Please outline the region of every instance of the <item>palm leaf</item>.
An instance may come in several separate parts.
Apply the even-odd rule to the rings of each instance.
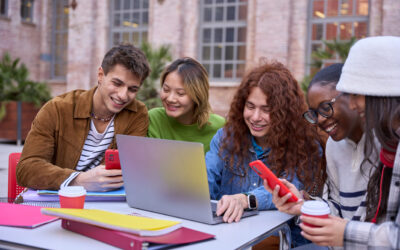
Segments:
[[[138,93],[137,98],[145,103],[148,109],[161,106],[161,101],[158,95],[158,82],[162,72],[168,62],[172,60],[172,57],[170,51],[170,46],[165,45],[155,48],[149,43],[146,42],[141,44],[141,49],[147,57],[151,71],[148,78],[144,81]]]

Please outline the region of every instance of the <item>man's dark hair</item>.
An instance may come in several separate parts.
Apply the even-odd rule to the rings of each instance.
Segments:
[[[103,59],[101,66],[103,70],[105,75],[112,70],[115,65],[119,64],[123,66],[127,69],[131,71],[134,75],[140,79],[141,83],[149,76],[150,68],[147,59],[143,52],[138,48],[130,44],[121,44],[110,49],[106,54]]]

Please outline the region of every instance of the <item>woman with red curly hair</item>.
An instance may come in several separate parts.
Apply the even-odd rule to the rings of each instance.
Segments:
[[[217,215],[224,214],[222,219],[226,222],[240,221],[244,209],[275,209],[272,199],[272,195],[263,188],[263,181],[249,166],[249,162],[259,159],[265,163],[278,177],[288,179],[298,188],[303,189],[312,194],[317,194],[323,184],[325,169],[318,135],[315,127],[310,126],[301,116],[308,109],[304,96],[297,82],[288,69],[278,62],[273,62],[254,68],[242,81],[233,99],[228,116],[226,125],[220,129],[211,141],[210,150],[206,155],[207,172],[211,198],[219,200],[217,208]]]

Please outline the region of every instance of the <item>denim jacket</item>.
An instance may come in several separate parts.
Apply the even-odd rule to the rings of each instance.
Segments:
[[[247,172],[247,176],[244,171],[235,170],[235,174],[228,169],[227,164],[219,155],[219,151],[222,141],[224,138],[224,130],[222,128],[217,131],[210,144],[210,151],[207,152],[206,157],[206,161],[208,180],[211,199],[219,200],[224,195],[229,195],[241,193],[250,193],[255,195],[258,203],[258,210],[277,209],[272,202],[272,195],[267,191],[265,189],[263,185],[263,180],[247,165],[252,161],[257,160],[257,156],[253,147],[242,150],[247,150],[249,155],[248,159],[245,159],[243,163]],[[292,180],[289,176],[288,178],[300,191],[303,187],[303,185],[298,179],[296,175]],[[258,159],[265,163],[268,167],[268,157],[270,150],[268,150]]]

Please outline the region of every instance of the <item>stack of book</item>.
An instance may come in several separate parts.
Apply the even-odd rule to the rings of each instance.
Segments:
[[[44,202],[52,202],[59,201],[58,191],[50,190],[41,190],[27,189],[17,197],[17,203]],[[118,189],[106,192],[87,192],[85,199],[85,201],[126,201],[126,194],[123,187]]]
[[[77,209],[55,208],[42,208],[42,213],[46,215],[55,216],[62,219],[62,227],[66,229],[98,240],[124,249],[144,249],[154,247],[158,249],[184,244],[197,242],[214,238],[214,235],[209,234],[183,227],[181,223],[177,221],[164,220],[138,216],[129,215],[117,213],[94,209]]]

